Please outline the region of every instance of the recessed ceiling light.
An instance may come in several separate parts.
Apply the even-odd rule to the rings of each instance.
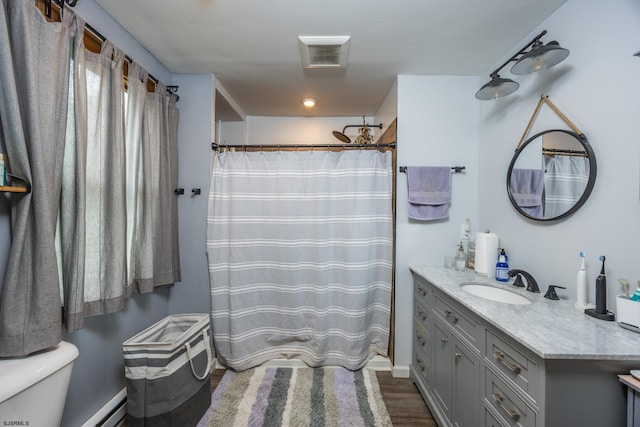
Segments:
[[[307,97],[309,98],[303,98],[303,104],[305,107],[306,108],[312,108],[314,107],[316,103],[316,99]]]
[[[346,67],[350,40],[350,36],[299,36],[299,45],[304,68],[341,68]]]

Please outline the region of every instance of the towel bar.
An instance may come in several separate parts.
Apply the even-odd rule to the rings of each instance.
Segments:
[[[451,168],[454,173],[460,173],[466,169],[466,167],[464,166],[453,166]],[[406,173],[407,167],[408,166],[400,166],[399,168],[399,172],[404,173]]]

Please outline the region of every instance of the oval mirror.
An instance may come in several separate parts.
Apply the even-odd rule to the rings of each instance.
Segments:
[[[548,130],[539,133],[526,140],[515,153],[508,170],[507,179],[507,190],[511,203],[519,213],[532,220],[545,221],[557,220],[567,217],[581,207],[590,195],[595,182],[597,171],[595,155],[585,136],[566,130]]]

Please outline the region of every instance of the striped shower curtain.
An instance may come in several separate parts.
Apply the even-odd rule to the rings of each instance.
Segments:
[[[297,358],[312,366],[336,365],[359,370],[374,354],[386,355],[389,335],[392,268],[392,153],[373,150],[346,150],[338,152],[326,151],[224,152],[215,154],[208,211],[207,251],[211,290],[213,338],[218,360],[236,370],[244,370],[275,358]]]
[[[585,157],[557,155],[555,156],[544,156],[544,164],[545,172],[544,176],[545,196],[545,209],[544,218],[554,218],[565,213],[574,206],[583,194],[587,185],[589,178],[589,159]]]

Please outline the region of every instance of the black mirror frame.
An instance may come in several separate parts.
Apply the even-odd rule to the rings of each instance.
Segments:
[[[578,210],[586,201],[590,195],[594,187],[597,174],[597,165],[594,152],[585,135],[562,129],[551,129],[540,132],[526,140],[514,154],[509,166],[506,180],[508,196],[513,207],[523,216],[531,220],[543,222],[555,221],[563,219],[569,216]],[[519,155],[527,146],[530,143],[539,137],[549,132],[562,132],[573,136],[583,147],[588,154],[589,164],[589,178],[585,190],[579,200],[568,210],[562,214],[553,218],[536,218],[523,211],[517,204],[513,197],[511,190],[511,176],[516,161]]]

